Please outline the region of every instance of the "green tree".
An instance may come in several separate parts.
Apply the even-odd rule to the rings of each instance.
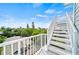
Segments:
[[[22,28],[18,28],[14,30],[16,36],[21,36],[21,34]]]
[[[39,30],[42,30],[40,29],[42,28],[38,27]]]
[[[13,31],[12,33],[12,28],[5,28],[5,30],[3,30],[3,36],[10,37],[14,35]]]
[[[0,43],[4,42],[6,38],[5,36],[1,36],[0,34]]]
[[[11,31],[4,30],[3,32],[3,36],[9,37],[13,36],[11,34]]]
[[[29,36],[31,36],[34,29],[33,28],[29,28],[25,30],[27,31]]]
[[[36,29],[34,29],[32,33],[32,35],[36,35],[40,33],[40,30]]]
[[[0,43],[3,43],[5,41],[6,37],[5,36],[1,36],[0,34]],[[4,48],[0,47],[0,56],[1,54],[1,53],[3,49]]]
[[[27,28],[29,28],[29,24],[27,24]]]
[[[5,30],[5,27],[3,26],[2,25],[1,30]]]
[[[28,37],[29,36],[29,32],[25,29],[24,28],[21,32],[21,36],[24,37]]]
[[[32,27],[34,30],[35,27],[34,22],[32,22]]]

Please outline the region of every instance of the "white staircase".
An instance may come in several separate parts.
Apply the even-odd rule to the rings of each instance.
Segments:
[[[22,50],[21,52],[21,47],[24,47],[22,48],[23,50],[23,55],[74,55],[79,54],[79,30],[78,32],[79,28],[79,4],[75,4],[76,8],[75,6],[75,12],[74,10],[75,15],[71,18],[69,14],[67,13],[66,13],[64,18],[63,19],[56,17],[55,18],[51,23],[48,29],[48,30],[47,34],[43,34],[32,36],[17,40],[13,41],[7,42],[0,44],[0,47],[3,48],[3,54],[6,55],[7,55],[6,52],[7,51],[6,48],[9,44],[11,47],[11,55],[15,54],[14,53],[14,51],[13,47],[14,49],[14,45],[16,42],[18,47],[16,48],[18,52],[18,55],[21,55]],[[23,41],[23,45],[22,43]],[[31,47],[32,45],[32,49]]]
[[[74,6],[74,11],[75,9],[72,19],[70,14],[66,12],[66,15],[65,16],[67,17],[61,20],[59,20],[61,19],[56,17],[54,21],[52,21],[50,25],[48,31],[48,35],[47,33],[48,37],[47,35],[48,40],[47,49],[46,51],[47,55],[54,55],[52,54],[57,55],[68,55],[69,54],[74,55],[79,54],[79,4],[74,4],[75,8]]]
[[[55,24],[53,32],[52,37],[48,46],[47,53],[51,55],[54,54],[61,54],[62,55],[67,54],[71,54],[71,47],[69,39],[69,37],[68,33],[69,35],[67,27],[67,23],[61,23],[59,22]]]

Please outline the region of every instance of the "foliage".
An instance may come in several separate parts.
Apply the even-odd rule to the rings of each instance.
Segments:
[[[2,25],[1,30],[4,30],[6,28],[3,26]]]
[[[1,54],[1,53],[3,49],[4,48],[0,47],[0,56]]]
[[[29,28],[29,25],[27,23],[27,28],[21,28],[23,27],[17,28],[8,28],[10,27],[6,28],[4,26],[0,28],[0,31],[4,33],[0,35],[0,43],[4,42],[6,38],[14,36],[19,36],[26,37],[39,34],[43,33],[47,33],[47,30],[43,28],[38,27],[40,28],[35,28],[34,22],[32,22],[32,28]],[[0,48],[0,55],[1,53],[3,49],[4,48]],[[39,43],[39,40],[38,41]]]
[[[1,36],[0,34],[0,43],[1,43],[7,38],[5,36]]]
[[[21,36],[24,37],[28,37],[30,33],[29,32],[27,29],[23,29],[21,32]]]
[[[0,34],[0,43],[4,42],[6,38],[5,36],[1,36]],[[4,48],[0,47],[0,56],[1,54],[1,53],[3,49]]]
[[[3,32],[3,36],[11,37],[12,35],[11,31],[4,30]]]
[[[34,22],[32,22],[32,27],[34,30],[35,27]]]
[[[32,28],[29,28],[29,24],[27,24],[27,28],[21,28],[23,27],[18,28],[14,29],[16,28],[8,28],[10,27],[6,28],[3,26],[0,28],[0,32],[1,30],[3,32],[2,36],[10,37],[15,36],[21,36],[26,37],[39,34],[42,33],[47,33],[47,30],[43,28],[40,28],[40,26],[37,30],[35,27],[35,25],[33,21],[32,24]]]
[[[40,33],[41,31],[37,29],[34,29],[32,33],[32,35],[36,35]]]
[[[29,28],[29,24],[27,24],[27,28]]]

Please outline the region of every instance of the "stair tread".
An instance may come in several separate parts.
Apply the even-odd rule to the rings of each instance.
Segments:
[[[54,38],[55,36],[58,37],[68,38],[68,35],[62,34],[57,34],[53,33]]]
[[[68,50],[71,50],[71,46],[67,44],[62,43],[60,42],[52,41],[49,43],[59,47],[64,48]]]
[[[55,31],[52,33],[61,34],[67,34],[67,31]]]
[[[49,55],[57,55],[57,54],[53,52],[48,50],[47,52],[46,50],[46,54]]]
[[[61,29],[55,28],[54,31],[67,31],[67,29],[63,29],[59,28]]]
[[[68,39],[64,38],[54,37],[53,36],[51,40],[56,40],[62,42],[70,43]]]
[[[48,49],[48,50],[56,53],[59,54],[63,55],[64,53],[64,55],[67,54],[71,54],[71,52],[66,50],[61,49],[53,46],[49,46]]]

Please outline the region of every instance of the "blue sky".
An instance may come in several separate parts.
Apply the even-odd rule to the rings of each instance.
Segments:
[[[26,26],[28,23],[31,28],[31,23],[34,22],[35,22],[35,26],[38,27],[47,28],[52,20],[53,20],[54,16],[55,16],[59,15],[64,16],[65,12],[66,11],[67,11],[72,14],[73,10],[73,4],[68,5],[70,6],[66,6],[66,4],[60,3],[62,4],[56,3],[12,3],[14,4],[10,3],[3,3],[5,4],[1,3],[3,4],[0,3],[0,28],[1,26],[10,27],[15,27],[16,28],[21,26],[22,27],[26,27]]]

